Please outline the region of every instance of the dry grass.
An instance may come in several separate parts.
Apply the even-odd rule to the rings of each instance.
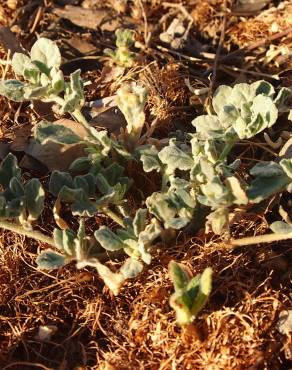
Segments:
[[[220,239],[213,239],[201,229],[194,239],[182,234],[168,246],[160,246],[151,265],[136,279],[127,283],[117,298],[111,295],[93,269],[78,271],[73,264],[59,270],[46,273],[37,270],[35,260],[39,250],[45,246],[9,232],[0,232],[0,368],[15,370],[46,369],[140,370],[177,370],[282,370],[288,368],[289,363],[283,350],[289,339],[278,332],[276,326],[279,314],[282,310],[291,308],[291,246],[286,242],[237,249],[233,251],[227,250]],[[173,122],[177,117],[187,125],[193,117],[194,106],[189,105],[190,94],[184,81],[197,66],[179,58],[169,57],[169,64],[155,55],[151,64],[151,55],[147,55],[139,76],[149,88],[148,119],[158,118],[160,122],[157,133],[162,137],[175,128]],[[196,275],[209,265],[214,271],[212,295],[194,325],[184,330],[175,325],[175,316],[168,303],[173,288],[168,276],[167,267],[171,259],[184,262]],[[195,35],[217,40],[222,19],[222,0],[206,1],[200,0],[183,3],[194,19]],[[288,203],[285,199],[275,199],[256,211],[250,209],[240,214],[232,227],[232,236],[239,237],[266,233],[269,219],[278,217],[272,212],[278,209],[277,201]],[[270,34],[267,18],[252,18],[228,23],[227,35],[232,42],[241,46],[254,42]],[[35,119],[26,103],[21,107],[0,97],[1,131],[3,140],[10,141],[14,130]],[[242,143],[234,152],[234,156],[243,159],[239,174],[244,180],[249,167],[258,159],[268,160],[273,157],[267,145],[255,141]],[[150,192],[156,190],[155,178],[143,178],[140,166],[132,165],[127,169],[138,185]],[[53,228],[51,199],[47,201],[45,212],[37,226],[46,232],[50,232]],[[147,1],[145,8],[150,20],[157,23],[155,12],[165,11],[160,0]],[[97,98],[103,95],[96,88],[100,79],[100,71],[90,71],[87,76],[93,82],[93,89],[88,88],[88,98]],[[40,341],[36,336],[40,326],[54,325],[57,329],[48,341]],[[98,217],[86,226],[93,231],[104,220]],[[134,192],[129,203],[135,208],[141,195]],[[117,84],[103,86],[105,92],[114,93]],[[13,16],[4,3],[0,1],[0,8],[7,15]],[[289,128],[286,120],[281,120],[279,131]],[[217,76],[222,83],[231,77],[223,73]],[[9,76],[10,70],[2,66],[1,77]],[[136,16],[141,18],[141,6],[136,5]],[[4,50],[0,50],[0,58],[4,60],[7,56]],[[247,80],[246,76],[235,74],[235,79]],[[124,79],[133,78],[134,73],[123,75]],[[202,63],[198,68],[207,69],[209,65]],[[70,223],[75,226],[75,220],[71,218]],[[112,261],[112,265],[118,265],[118,261]]]
[[[9,233],[1,234],[1,295],[2,309],[0,319],[2,366],[8,364],[11,369],[31,369],[30,365],[23,367],[12,366],[14,362],[42,363],[49,368],[72,368],[86,365],[93,369],[106,369],[109,363],[115,369],[248,369],[280,369],[279,354],[285,339],[277,332],[275,325],[279,312],[289,306],[289,274],[287,267],[290,252],[289,245],[253,247],[230,252],[215,241],[190,240],[167,251],[161,250],[148,270],[135,281],[128,283],[118,297],[112,298],[107,291],[102,290],[102,285],[95,272],[78,272],[72,267],[65,268],[57,273],[45,274],[36,271],[34,260],[37,246]],[[212,297],[193,327],[184,332],[176,326],[174,314],[167,303],[172,288],[167,273],[167,263],[172,258],[181,260],[189,266],[195,274],[210,265],[214,270],[214,281]],[[40,325],[57,325],[57,331],[48,343],[43,343],[34,339]]]

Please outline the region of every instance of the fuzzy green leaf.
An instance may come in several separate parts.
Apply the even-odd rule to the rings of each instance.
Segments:
[[[82,142],[82,139],[77,135],[70,129],[60,125],[45,121],[41,121],[37,126],[35,134],[35,138],[39,143],[44,144],[50,141],[61,144],[76,144]]]
[[[48,87],[46,86],[42,86],[34,85],[28,84],[30,85],[26,85],[23,90],[24,92],[24,98],[27,100],[40,99],[46,95],[48,91]]]
[[[193,165],[193,160],[191,156],[186,153],[178,147],[173,143],[172,144],[162,149],[158,154],[159,158],[163,164],[167,165],[168,170],[171,174],[172,173],[177,169],[186,171],[191,169]]]
[[[163,169],[163,165],[159,159],[158,154],[159,153],[156,147],[152,145],[152,146],[145,145],[145,146],[137,148],[137,151],[140,156],[140,160],[142,161],[143,165],[143,170],[146,172],[156,171],[159,172]]]
[[[258,177],[254,180],[252,182],[247,191],[247,195],[250,201],[254,203],[258,203],[265,199],[266,199],[275,194],[284,190],[291,181],[285,174],[281,176],[269,177]]]
[[[14,177],[18,178],[20,181],[21,175],[21,171],[19,167],[18,166],[16,157],[13,154],[9,153],[3,160],[0,165],[0,184],[5,188],[9,187],[10,180]]]
[[[74,241],[76,237],[76,236],[73,231],[69,229],[65,230],[62,230],[55,228],[53,232],[53,236],[56,247],[67,255],[70,256],[74,256],[75,254],[75,246]]]
[[[199,281],[199,288],[196,296],[192,305],[191,310],[190,310],[193,317],[195,318],[205,305],[211,292],[212,286],[212,269],[210,268],[206,268],[201,275]],[[196,282],[194,278],[188,283],[187,289],[189,292],[192,288],[192,284],[193,286],[192,280],[194,279],[194,282]]]
[[[36,76],[38,75],[38,71],[37,69],[31,61],[31,59],[26,55],[22,53],[14,53],[13,57],[12,58],[12,67],[15,74],[20,75],[28,79],[29,79],[30,73],[32,78],[32,76]],[[32,82],[35,82],[35,79],[33,78]]]
[[[286,174],[291,180],[292,182],[292,159],[282,159],[280,162],[280,164]]]
[[[74,188],[74,183],[72,179],[71,175],[65,172],[57,171],[57,170],[52,172],[50,179],[49,186],[49,190],[53,195],[58,196],[59,193],[63,186],[66,186],[70,188]]]
[[[4,96],[9,99],[17,102],[21,102],[25,100],[24,93],[24,87],[25,85],[21,82],[17,80],[6,80],[4,81],[0,81],[0,95]]]
[[[142,272],[143,268],[143,264],[137,260],[133,258],[128,258],[121,267],[120,269],[120,273],[127,279],[135,278],[137,276]]]
[[[178,263],[174,261],[170,261],[169,266],[168,264],[168,269],[170,277],[174,285],[174,288],[176,292],[186,288],[187,285],[191,277],[187,268],[182,264]]]
[[[212,230],[216,235],[220,235],[224,229],[228,222],[228,217],[229,213],[227,208],[220,208],[211,213],[207,216],[208,223],[210,223]]]
[[[96,239],[101,245],[104,249],[111,251],[121,250],[124,246],[124,245],[121,239],[107,227],[102,226],[98,229],[100,230],[95,231],[94,235]]]
[[[26,183],[25,187],[25,191],[26,205],[28,213],[28,220],[31,221],[36,220],[41,214],[43,210],[44,206],[45,193],[43,188],[41,184],[38,179],[33,178],[28,182]]]
[[[147,211],[147,209],[141,209],[141,208],[137,210],[133,221],[133,226],[135,235],[138,237],[140,233],[141,232],[145,229],[146,225]]]
[[[200,138],[205,139],[212,139],[221,138],[225,133],[224,127],[221,124],[217,116],[215,115],[203,115],[197,117],[192,121],[192,125],[196,128],[197,133],[198,133]]]
[[[86,157],[80,157],[73,161],[69,168],[70,170],[71,171],[75,173],[88,171],[89,170],[91,165],[91,161],[90,158]]]
[[[16,177],[14,177],[10,180],[9,187],[9,188],[13,194],[14,197],[22,197],[24,194],[24,188],[22,184],[20,179]]]
[[[106,266],[96,261],[95,266],[100,276],[103,280],[108,288],[112,291],[114,295],[118,295],[119,291],[125,280],[125,277],[120,273],[114,273]]]
[[[31,60],[33,61],[37,61],[41,62],[50,68],[54,67],[59,68],[61,64],[61,55],[58,47],[55,42],[49,39],[45,38],[39,38],[32,47],[30,55],[31,55]]]
[[[279,176],[283,174],[283,170],[279,164],[275,162],[269,161],[271,162],[260,162],[255,165],[250,171],[251,176],[259,177],[272,177]]]
[[[107,181],[110,186],[112,186],[116,185],[119,181],[124,172],[124,168],[117,163],[115,162],[106,168],[101,170],[100,172],[104,177]]]
[[[270,226],[271,230],[275,233],[282,234],[288,234],[292,233],[292,225],[281,221],[275,221],[277,222],[273,222]]]
[[[49,270],[56,269],[62,267],[67,264],[65,257],[62,255],[51,250],[48,250],[41,252],[39,256],[37,257],[36,262],[39,268],[43,270]]]

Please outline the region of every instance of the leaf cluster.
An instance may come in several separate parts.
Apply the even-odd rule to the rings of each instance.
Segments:
[[[120,28],[115,31],[116,39],[116,49],[114,50],[107,48],[104,50],[104,54],[108,56],[112,59],[113,63],[117,65],[122,67],[129,68],[133,67],[136,58],[136,54],[129,49],[135,44],[133,31],[129,29],[124,29]]]
[[[12,67],[15,74],[25,81],[15,80],[0,81],[0,94],[5,96],[9,99],[19,102],[27,100],[41,100],[45,102],[56,102],[61,113],[72,112],[81,107],[84,103],[83,85],[79,70],[72,73],[68,82],[64,78],[63,74],[60,68],[61,64],[61,56],[59,48],[54,42],[49,39],[43,38],[39,38],[35,43],[32,48],[29,56],[22,53],[14,53],[12,60]]]
[[[186,325],[191,324],[203,307],[204,307],[211,292],[212,286],[212,268],[206,268],[202,274],[198,274],[193,278],[188,268],[182,264],[172,261],[169,264],[169,274],[174,286],[175,291],[170,298],[170,305],[175,311],[177,321],[179,325]]]

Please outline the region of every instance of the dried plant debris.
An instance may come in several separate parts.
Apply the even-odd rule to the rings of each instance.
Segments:
[[[272,7],[264,11],[257,16],[251,19],[246,19],[238,23],[234,26],[229,29],[228,32],[234,42],[240,46],[244,46],[251,43],[251,42],[255,42],[267,37],[286,30],[292,26],[291,13],[292,15],[292,6],[291,2],[284,1],[280,3],[277,7]]]
[[[291,190],[292,173],[291,152],[291,2],[267,0],[250,1],[198,0],[165,2],[161,0],[129,1],[57,1],[51,2],[0,1],[5,28],[0,29],[1,82],[0,245],[0,368],[33,369],[62,369],[252,369],[281,370],[289,367],[291,359]]]

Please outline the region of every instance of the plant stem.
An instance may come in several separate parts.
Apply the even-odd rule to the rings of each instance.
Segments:
[[[54,247],[55,247],[55,245],[54,241],[51,237],[47,236],[40,232],[32,230],[27,230],[25,229],[21,226],[17,224],[8,221],[2,220],[0,220],[0,228],[1,228],[15,232],[19,234],[39,241],[50,245]]]
[[[120,225],[120,226],[125,227],[123,219],[113,211],[110,209],[106,207],[107,208],[103,208],[102,211],[105,215],[109,217],[115,222]]]
[[[232,149],[236,141],[237,140],[232,140],[227,142],[226,142],[225,146],[219,157],[218,162],[223,162]]]
[[[75,111],[71,113],[72,116],[80,123],[81,123],[91,137],[92,137],[92,128],[90,124],[88,123],[86,119],[82,113],[79,109],[76,109]]]
[[[167,186],[169,179],[169,175],[164,172],[162,175],[162,179],[161,192],[166,192],[167,190]]]
[[[274,233],[272,234],[268,234],[249,237],[238,239],[232,240],[230,241],[228,246],[231,248],[236,248],[242,246],[246,246],[256,244],[265,243],[269,243],[284,240],[292,239],[292,233],[281,234]]]

